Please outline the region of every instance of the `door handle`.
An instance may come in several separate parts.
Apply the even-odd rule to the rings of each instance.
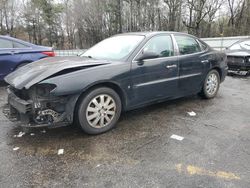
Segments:
[[[10,52],[12,56],[13,55],[17,53],[16,51],[12,51]]]
[[[202,60],[201,63],[209,63],[209,60]]]
[[[166,68],[169,69],[173,68],[177,68],[177,65],[175,64],[173,65],[167,65]]]

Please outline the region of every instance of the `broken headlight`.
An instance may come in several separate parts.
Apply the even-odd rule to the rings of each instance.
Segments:
[[[53,91],[56,87],[56,85],[54,84],[49,84],[45,83],[47,84],[41,84],[37,85],[36,90],[36,94],[42,97],[49,97],[52,90]]]

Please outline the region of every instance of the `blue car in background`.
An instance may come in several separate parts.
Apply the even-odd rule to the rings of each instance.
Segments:
[[[56,55],[51,47],[47,47],[35,45],[24,41],[7,36],[0,36],[0,81],[2,81],[6,75],[7,75],[18,68],[34,61],[48,57],[52,57]]]

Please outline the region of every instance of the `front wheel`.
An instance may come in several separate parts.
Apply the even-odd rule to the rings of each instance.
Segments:
[[[220,85],[220,76],[217,70],[211,70],[207,75],[205,80],[204,83],[201,93],[201,94],[204,98],[209,99],[213,98],[217,95]]]
[[[83,96],[83,97],[79,104],[77,116],[78,116],[78,122],[83,131],[89,134],[90,134],[94,135],[103,133],[113,128],[119,119],[121,112],[121,101],[119,95],[113,90],[109,88],[103,87],[102,88],[98,88],[91,91],[85,96]]]

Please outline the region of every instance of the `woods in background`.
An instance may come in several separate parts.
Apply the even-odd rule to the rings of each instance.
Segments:
[[[117,33],[141,31],[177,31],[186,32],[201,37],[229,36],[244,35],[250,35],[250,0],[0,0],[0,34],[12,36],[27,40],[35,44],[52,46],[57,49],[64,49],[87,48],[107,37]]]

